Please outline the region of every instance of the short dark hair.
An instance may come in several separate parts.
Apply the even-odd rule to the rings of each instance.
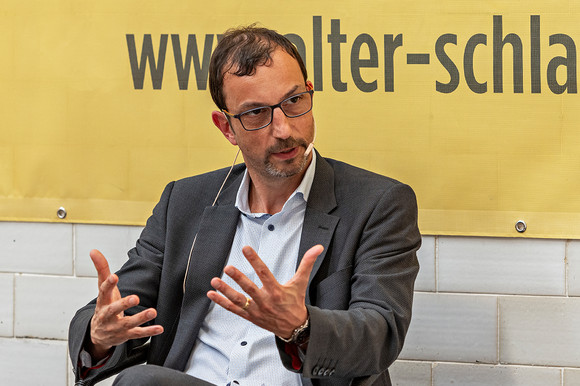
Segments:
[[[224,75],[229,72],[237,76],[254,75],[257,66],[267,65],[271,60],[271,54],[275,49],[280,48],[297,60],[306,83],[307,79],[307,71],[303,61],[296,48],[287,38],[275,31],[252,24],[252,25],[235,28],[227,30],[222,37],[212,55],[209,70],[209,85],[212,98],[217,107],[222,110],[226,109],[225,98],[223,91],[223,83]]]

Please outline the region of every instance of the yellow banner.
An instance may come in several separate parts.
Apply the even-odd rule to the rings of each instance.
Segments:
[[[387,1],[297,1],[286,3],[220,1],[211,4],[183,1],[115,1],[83,2],[75,0],[33,1],[4,0],[0,6],[0,220],[143,224],[167,181],[229,165],[236,151],[211,124],[210,113],[214,109],[207,87],[209,57],[223,31],[230,27],[257,22],[287,35],[303,54],[315,90],[314,109],[318,130],[316,147],[323,154],[402,180],[416,189],[420,210],[420,228],[424,234],[445,234],[576,238],[580,237],[580,122],[576,42],[580,41],[580,2],[533,0],[527,2]],[[514,228],[518,220],[526,222],[527,230],[521,234]],[[60,220],[56,211],[65,208],[67,216]]]

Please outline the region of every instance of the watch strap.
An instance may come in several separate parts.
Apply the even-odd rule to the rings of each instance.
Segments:
[[[307,340],[309,336],[309,315],[305,322],[300,326],[295,329],[290,337],[291,338],[286,339],[278,336],[280,339],[286,343],[299,344],[304,344]]]

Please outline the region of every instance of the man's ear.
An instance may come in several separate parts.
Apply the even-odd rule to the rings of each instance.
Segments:
[[[308,80],[309,81],[306,81],[307,90],[313,90],[314,88],[312,82]]]
[[[237,142],[235,138],[235,134],[232,129],[230,125],[229,121],[224,113],[220,111],[212,111],[212,120],[215,126],[219,129],[229,142],[233,145],[237,145]]]

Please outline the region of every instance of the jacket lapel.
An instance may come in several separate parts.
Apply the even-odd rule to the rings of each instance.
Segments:
[[[301,236],[297,266],[299,265],[305,252],[314,245],[321,244],[324,248],[323,252],[319,255],[314,264],[309,281],[309,287],[312,280],[315,276],[320,266],[325,258],[336,227],[339,221],[339,217],[328,214],[337,206],[334,190],[334,172],[332,168],[317,152],[316,169],[314,179],[309,196]],[[306,291],[306,304],[310,304],[309,290]]]
[[[240,213],[234,205],[235,198],[241,177],[221,193],[218,205],[211,207],[206,207],[196,236],[188,272],[180,317],[172,347],[166,359],[164,366],[184,371],[198,334],[211,302],[206,293],[213,289],[210,284],[212,278],[221,276],[230,251]]]

